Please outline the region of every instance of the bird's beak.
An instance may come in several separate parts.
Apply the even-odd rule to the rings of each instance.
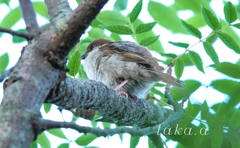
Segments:
[[[87,57],[87,53],[85,53],[78,59],[85,59]]]

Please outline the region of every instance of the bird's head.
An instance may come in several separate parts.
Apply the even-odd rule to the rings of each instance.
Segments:
[[[95,47],[101,46],[107,43],[112,42],[111,40],[103,39],[97,39],[95,40],[89,44],[85,52],[80,58],[81,59],[85,59],[91,51],[93,51]]]

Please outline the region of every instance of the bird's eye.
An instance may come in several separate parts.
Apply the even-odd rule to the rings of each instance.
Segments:
[[[90,46],[90,51],[92,51],[94,47],[95,46]]]

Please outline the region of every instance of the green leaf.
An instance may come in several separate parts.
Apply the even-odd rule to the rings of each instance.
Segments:
[[[9,4],[10,0],[0,0],[0,4],[3,3],[5,3],[9,8]]]
[[[148,148],[154,148],[156,147],[152,144],[151,140],[148,139]]]
[[[135,136],[131,136],[130,143],[130,148],[134,148],[138,145],[140,137]]]
[[[184,62],[180,59],[178,59],[175,63],[174,68],[175,74],[178,79],[180,79],[183,73],[184,67]]]
[[[215,43],[216,39],[217,41],[218,36],[215,34],[212,35],[206,39],[206,42],[208,42],[212,44]],[[209,33],[212,34],[214,32]]]
[[[187,97],[195,91],[201,86],[201,83],[197,81],[193,80],[185,80],[184,82],[186,83],[183,85],[184,89],[181,89],[176,87],[172,87],[171,90],[172,97],[173,97],[175,101],[178,101],[183,99]]]
[[[160,53],[161,56],[168,58],[172,58],[173,59],[177,57],[177,55],[172,53]]]
[[[68,67],[70,71],[68,73],[69,75],[74,76],[76,75],[79,70],[80,66],[80,60],[79,59],[81,54],[79,50],[76,50],[73,55],[70,59],[68,63]]]
[[[223,62],[223,63],[220,64],[222,65],[217,65],[213,64],[215,65],[209,65],[212,67],[216,70],[231,77],[240,79],[240,74],[239,76],[240,70],[240,66],[237,65],[232,63],[227,62]]]
[[[120,36],[119,35],[115,33],[111,33],[111,35],[110,36],[112,40],[117,41],[121,41],[122,40]]]
[[[153,36],[142,39],[139,44],[143,46],[148,46],[152,44],[157,41],[160,35],[156,36]]]
[[[189,57],[193,63],[197,68],[198,70],[204,73],[203,66],[201,58],[198,53],[197,53],[193,51],[189,51]]]
[[[216,53],[214,48],[211,43],[207,42],[203,42],[203,46],[205,50],[208,55],[212,60],[215,64],[220,64],[217,53]]]
[[[51,148],[51,145],[49,140],[45,133],[40,133],[42,134],[38,135],[37,139],[37,143],[39,143],[42,148]]]
[[[181,20],[183,25],[189,33],[196,37],[200,39],[202,38],[201,32],[196,28],[192,25],[187,23],[188,22],[182,21],[184,20]]]
[[[149,49],[153,51],[156,51],[158,53],[163,53],[164,51],[162,46],[160,40],[157,40],[157,41],[147,47]],[[141,34],[136,34],[137,41],[139,44],[141,40],[149,36],[154,36],[156,35],[152,30]],[[144,23],[138,19],[137,18],[133,24],[133,27],[135,31],[137,27],[138,25],[139,27],[139,25]]]
[[[234,51],[239,54],[240,52],[240,48],[236,41],[229,35],[225,33],[221,32],[218,32],[217,34],[224,44],[228,47]]]
[[[236,28],[240,29],[240,23],[236,23],[236,24],[231,25]]]
[[[104,33],[103,29],[96,27],[92,27],[92,28],[88,33],[90,37],[94,40],[101,38],[107,39],[111,39],[111,38],[104,34]]]
[[[69,143],[63,143],[56,148],[69,148]]]
[[[5,16],[2,20],[0,24],[0,26],[6,28],[10,28],[18,22],[22,17],[20,9],[20,7],[17,7],[12,10],[6,15]]]
[[[224,13],[226,21],[230,24],[231,23],[237,20],[237,12],[235,8],[231,2],[230,1],[226,3],[224,7]]]
[[[48,103],[45,103],[43,104],[45,113],[47,114],[51,109],[52,104]]]
[[[178,11],[173,7],[166,6],[158,2],[150,1],[149,0],[148,6],[148,10],[149,14],[153,17],[153,19],[159,23],[159,24],[167,29],[171,30],[174,33],[179,33],[188,34],[188,33],[182,25],[177,14]]]
[[[77,3],[80,4],[81,0],[76,0]]]
[[[9,57],[8,53],[6,53],[0,56],[0,64],[1,62],[0,67],[0,75],[3,71],[4,72],[8,65],[9,61]]]
[[[211,144],[212,148],[221,148],[221,147],[223,140],[223,130],[221,125],[214,125],[214,129],[213,127],[211,131],[211,128],[210,130],[212,134],[211,139]]]
[[[152,87],[165,87],[167,85],[157,82],[159,83],[154,83],[156,84]]]
[[[189,57],[189,54],[187,53],[185,53],[180,59],[184,61],[185,66],[192,66],[193,64]]]
[[[100,12],[97,17],[98,21],[104,24],[109,25],[123,25],[131,23],[129,22],[129,18],[122,15],[119,11],[113,10],[109,11],[111,10],[107,10]]]
[[[219,80],[215,80],[209,85],[211,86],[215,89],[221,92],[229,95],[235,86],[237,82],[232,80],[224,79],[217,79]]]
[[[131,12],[129,16],[130,18],[130,22],[133,23],[137,18],[141,11],[142,7],[142,0],[139,0],[139,1],[135,6]]]
[[[24,41],[26,41],[26,39],[21,37],[15,36],[14,35],[12,39],[13,43],[20,43]],[[18,30],[17,31],[17,32],[21,32],[26,33],[27,32],[26,29],[20,29]]]
[[[112,32],[120,34],[129,34],[129,35],[133,34],[132,30],[128,27],[120,25],[112,26],[107,26],[103,25],[105,26],[100,25],[103,27]]]
[[[29,147],[30,148],[37,148],[37,142],[35,141],[33,141]]]
[[[55,128],[57,129],[53,129],[47,130],[49,133],[60,138],[67,139],[65,135],[61,129],[59,128]]]
[[[128,2],[128,0],[116,0],[116,1],[114,5],[114,9],[118,11],[125,10],[127,6]]]
[[[158,22],[151,22],[153,23],[142,24],[138,25],[135,32],[137,34],[143,33],[148,31],[152,30],[152,29],[156,24]]]
[[[46,5],[45,2],[33,2],[33,5],[36,12],[43,17],[47,18],[48,20],[50,17],[48,14],[48,10]]]
[[[102,123],[104,128],[110,128],[111,127],[111,123],[103,122]]]
[[[240,137],[239,136],[235,131],[229,130],[228,133],[229,138],[232,148],[239,148],[240,142]]]
[[[202,7],[202,14],[205,21],[207,25],[215,31],[218,29],[219,29],[220,24],[218,20],[212,12],[206,8]]]
[[[86,146],[87,145],[97,138],[96,136],[91,134],[89,134],[81,136],[75,140],[76,143],[81,146]]]
[[[206,24],[204,20],[204,18],[203,18],[201,13],[195,13],[194,16],[193,16],[186,20],[187,23],[192,25],[197,28],[199,28],[205,26]],[[201,9],[202,8],[198,9],[201,10]]]
[[[235,111],[232,116],[229,123],[229,128],[232,129],[238,129],[236,128],[240,127],[240,108],[239,106],[238,110]]]
[[[188,43],[174,42],[168,41],[169,43],[175,46],[184,48],[188,48],[189,46],[189,44]]]

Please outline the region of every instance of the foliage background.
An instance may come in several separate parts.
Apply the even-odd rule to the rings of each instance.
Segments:
[[[185,122],[185,126],[191,122],[198,126],[205,126],[211,130],[212,142],[206,144],[215,147],[239,146],[239,119],[240,115],[238,107],[240,98],[238,94],[240,68],[239,55],[227,47],[217,37],[211,40],[219,58],[219,62],[230,62],[221,64],[221,67],[213,68],[212,61],[205,51],[201,43],[191,49],[199,54],[203,62],[203,67],[205,74],[197,70],[190,60],[187,54],[180,59],[184,62],[185,66],[181,79],[186,80],[185,91],[180,91],[174,87],[172,90],[172,95],[175,100],[180,100],[191,94],[190,100],[186,106],[186,112],[191,115],[190,118],[186,118]],[[180,19],[184,20],[188,23],[200,29],[204,38],[211,33],[211,29],[207,26],[202,16],[201,6],[211,10],[216,13],[222,25],[226,26],[223,10],[224,2],[216,0],[205,0],[201,1],[195,0],[191,1],[185,0],[177,0],[167,3],[143,0],[143,7],[138,19],[133,24],[134,29],[142,21],[146,23],[157,21],[158,23],[152,30],[136,36],[138,42],[145,37],[161,34],[159,40],[147,47],[152,50],[155,57],[161,60],[161,64],[167,64],[171,62],[173,55],[162,54],[165,53],[173,53],[178,55],[184,52],[184,49],[179,48],[168,43],[168,41],[177,42],[184,42],[192,45],[199,40],[188,33],[181,23]],[[110,38],[114,40],[135,40],[129,35],[120,35],[121,39],[117,34],[104,30],[100,25],[116,25],[116,21],[121,25],[125,24],[128,20],[127,16],[138,1],[117,0],[119,1],[110,1],[106,8],[111,11],[102,11],[76,47],[72,51],[69,55],[70,60],[68,64],[70,71],[68,74],[77,78],[86,77],[80,63],[77,59],[83,52],[91,41],[98,38]],[[138,138],[131,138],[131,143],[129,135],[124,134],[124,138],[120,135],[116,135],[108,138],[97,138],[94,136],[83,136],[72,130],[59,129],[45,132],[39,136],[37,141],[31,146],[36,148],[36,143],[42,147],[57,147],[60,143],[51,141],[56,139],[56,137],[61,138],[62,147],[66,147],[70,143],[70,147],[81,146],[89,146],[110,147],[117,144],[120,147],[134,147],[138,142]],[[24,39],[4,34],[1,38],[0,45],[7,45],[1,47],[0,66],[0,73],[16,64],[22,47],[28,43]],[[6,10],[2,16],[0,26],[24,32],[24,24],[21,18],[21,13],[17,3],[9,0],[1,0],[1,10]],[[75,117],[69,112],[64,110],[61,114],[54,105],[50,110],[50,104],[45,104],[41,111],[44,118],[56,120],[75,121],[81,125],[98,126],[105,128],[109,127],[113,128],[115,125],[107,123],[99,123],[87,121]],[[38,23],[42,26],[47,23],[49,18],[45,4],[39,1],[34,2],[35,9],[38,15]],[[156,87],[151,89],[151,93],[161,100],[166,101],[163,95],[163,90],[162,85],[158,83]],[[239,43],[239,30],[229,27],[222,30],[231,36]],[[146,142],[148,138],[144,137],[139,140],[138,146],[151,147],[151,143]],[[239,1],[232,1],[235,5],[239,19],[240,8]],[[177,147],[192,146],[192,142],[188,143],[189,139],[183,142]],[[204,138],[194,137],[190,137],[202,144]],[[171,148],[173,142],[166,142]],[[121,146],[121,138],[125,144]],[[72,1],[72,8],[76,7]],[[162,105],[155,101],[154,102],[162,106]],[[100,117],[96,114],[95,118]],[[105,144],[101,143],[106,140]],[[211,129],[211,127],[218,127]]]

